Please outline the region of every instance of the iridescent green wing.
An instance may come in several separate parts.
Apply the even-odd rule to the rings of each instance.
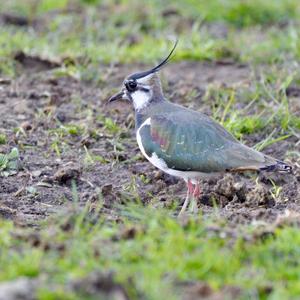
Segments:
[[[266,161],[266,157],[262,154],[239,143],[234,137],[218,124],[206,116],[186,110],[167,114],[161,114],[151,117],[150,124],[143,126],[140,130],[141,140],[146,153],[150,157],[154,153],[167,164],[168,167],[176,170],[205,172],[203,173],[218,172],[240,168],[251,169],[256,169],[265,165]]]

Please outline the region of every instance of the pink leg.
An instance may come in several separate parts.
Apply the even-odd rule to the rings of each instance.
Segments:
[[[199,198],[201,194],[201,191],[199,182],[198,181],[193,192],[193,196],[196,198]]]
[[[190,179],[188,179],[187,184],[187,195],[184,203],[180,211],[179,216],[183,213],[184,213],[189,203],[191,196],[193,196],[194,192],[194,186]]]
[[[188,179],[187,184],[188,193],[189,195],[193,195],[194,191],[194,186],[190,179]]]

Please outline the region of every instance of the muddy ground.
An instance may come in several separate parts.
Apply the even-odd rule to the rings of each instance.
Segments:
[[[144,204],[160,207],[169,207],[182,204],[186,193],[184,182],[161,173],[143,158],[138,149],[134,132],[134,116],[132,108],[127,103],[106,104],[107,98],[120,87],[123,78],[133,71],[140,70],[146,66],[101,66],[102,82],[96,84],[82,81],[70,76],[58,75],[54,65],[32,58],[16,56],[20,76],[15,80],[0,80],[0,129],[7,137],[7,143],[0,146],[0,153],[7,153],[14,147],[18,147],[20,154],[20,169],[16,174],[0,177],[0,216],[11,219],[20,224],[34,224],[52,214],[63,210],[77,199],[82,206],[86,203],[96,205],[103,202],[102,213],[114,215],[114,205],[130,201],[139,196]],[[254,220],[271,221],[287,210],[300,211],[300,174],[296,160],[288,162],[295,165],[294,174],[260,174],[257,180],[257,175],[228,175],[202,182],[203,192],[198,204],[205,216],[217,213],[235,223],[248,223]],[[171,64],[161,72],[166,95],[174,101],[211,115],[210,105],[203,98],[209,85],[229,86],[247,85],[253,75],[247,66],[225,63],[206,63],[183,62]],[[288,151],[299,151],[299,141],[294,135],[289,138],[267,147],[264,152],[282,160]],[[267,136],[267,130],[244,137],[248,145],[253,146]],[[272,196],[272,184],[270,177],[282,189],[277,198]],[[120,129],[109,129],[104,117],[115,119]],[[76,125],[80,129],[61,130],[57,129],[70,124]],[[300,96],[296,87],[293,98],[299,100]]]

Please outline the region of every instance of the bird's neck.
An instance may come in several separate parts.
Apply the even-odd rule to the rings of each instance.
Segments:
[[[135,115],[135,130],[137,131],[147,118],[147,115],[144,114],[140,112],[136,112]]]
[[[146,120],[148,118],[159,113],[161,113],[163,108],[161,106],[165,104],[166,102],[171,103],[164,98],[162,98],[158,101],[154,101],[149,104],[150,105],[140,110],[135,110],[135,128],[137,131],[140,127]]]

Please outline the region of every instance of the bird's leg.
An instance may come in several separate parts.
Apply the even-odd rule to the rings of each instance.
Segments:
[[[197,199],[200,197],[201,193],[200,185],[198,181],[197,182],[194,189],[193,193],[192,197],[193,195],[190,207],[190,211],[194,213],[197,213],[198,211],[197,203]]]
[[[197,182],[197,183],[194,190],[193,194],[195,198],[199,198],[201,194],[201,191],[199,182]]]
[[[194,187],[190,179],[188,179],[187,184],[187,195],[183,205],[180,211],[179,216],[183,214],[181,213],[184,213],[190,201],[190,199],[194,192]]]

